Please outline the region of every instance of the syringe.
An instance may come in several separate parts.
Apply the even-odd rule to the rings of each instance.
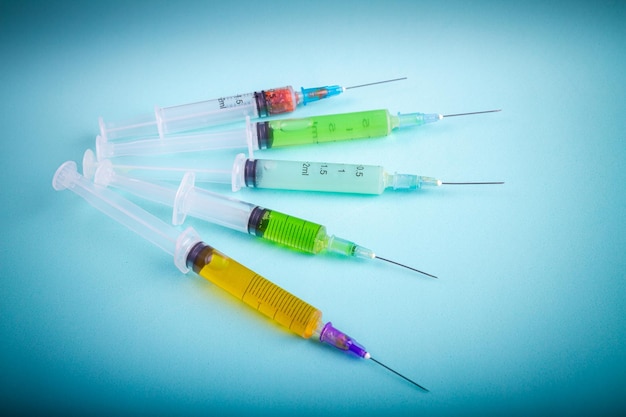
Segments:
[[[255,150],[291,146],[388,136],[395,129],[422,125],[438,121],[443,118],[497,112],[501,110],[491,110],[476,112],[443,115],[437,114],[412,113],[393,115],[386,109],[366,111],[260,122],[252,122],[247,118],[246,127],[217,132],[208,132],[189,134],[173,135],[164,139],[154,138],[140,139],[118,143],[107,141],[105,136],[101,135],[96,138],[96,147],[98,159],[126,156],[152,155],[224,149],[248,148],[250,153]]]
[[[202,128],[244,120],[246,116],[252,118],[262,118],[294,111],[297,106],[335,96],[350,89],[407,79],[404,77],[393,79],[345,87],[334,85],[310,88],[302,88],[298,91],[294,90],[292,86],[287,86],[192,103],[168,107],[155,107],[155,114],[148,114],[125,122],[117,123],[105,122],[102,117],[99,118],[100,134],[105,140],[121,139],[131,137],[157,135],[161,138],[177,132]]]
[[[203,182],[223,184],[231,184],[232,191],[239,191],[242,187],[267,189],[274,189],[362,194],[382,194],[386,189],[410,191],[418,190],[425,186],[458,185],[488,185],[503,184],[503,182],[445,182],[435,178],[411,174],[389,173],[381,166],[361,164],[352,164],[248,158],[241,152],[235,158],[232,170],[218,169],[204,169],[195,167],[150,165],[146,162],[131,164],[111,164],[116,171],[129,173],[132,177],[153,180],[179,181],[186,172],[196,172],[196,182]],[[92,152],[87,151],[83,160],[84,171],[93,173],[100,163],[95,160]]]
[[[503,182],[445,182],[431,177],[409,174],[389,173],[381,166],[361,164],[352,164],[317,162],[261,159],[251,159],[242,154],[237,154],[231,175],[233,191],[237,191],[243,187],[344,193],[367,194],[381,194],[387,189],[410,191],[418,190],[425,186],[458,185],[484,185],[503,184]]]
[[[112,190],[96,185],[78,173],[76,164],[71,160],[60,166],[55,173],[52,183],[54,190],[70,189],[108,216],[121,223],[174,257],[174,264],[185,274],[191,269],[202,277],[223,289],[249,306],[302,337],[307,338],[314,336],[316,340],[364,359],[370,359],[396,374],[423,390],[427,391],[424,387],[375,360],[365,348],[348,335],[333,327],[331,322],[323,323],[321,311],[203,242],[192,227],[181,232],[131,202]]]
[[[376,255],[374,251],[342,238],[328,234],[325,226],[303,219],[195,187],[194,182],[195,175],[191,172],[185,174],[178,188],[169,185],[143,181],[115,172],[110,161],[106,160],[95,170],[94,183],[104,186],[112,186],[136,195],[144,199],[156,202],[173,208],[172,221],[173,225],[181,225],[187,215],[242,232],[298,250],[313,254],[319,254],[325,252],[365,259],[379,259],[431,277],[436,278],[432,275],[408,266]]]

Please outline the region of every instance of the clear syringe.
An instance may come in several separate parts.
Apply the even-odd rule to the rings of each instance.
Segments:
[[[387,189],[409,191],[418,190],[425,186],[458,185],[484,185],[503,184],[503,182],[444,182],[436,178],[411,174],[391,173],[385,170],[382,166],[372,165],[280,160],[246,158],[245,154],[237,154],[231,174],[232,186],[233,191],[237,191],[243,187],[308,191],[366,194],[381,194]]]
[[[323,323],[321,311],[251,270],[202,241],[192,227],[181,232],[131,202],[112,190],[95,184],[78,173],[76,164],[71,160],[60,166],[55,173],[52,184],[55,190],[70,189],[103,213],[124,225],[174,257],[174,262],[181,272],[186,273],[191,269],[199,275],[221,288],[257,311],[302,337],[314,339],[361,358],[371,360],[403,378],[422,390],[427,391],[424,387],[375,360],[365,348],[351,337],[332,326],[331,322]]]
[[[327,233],[326,227],[320,224],[209,191],[195,186],[194,181],[195,176],[193,172],[186,173],[178,187],[144,181],[115,172],[110,161],[106,160],[98,166],[94,174],[94,183],[104,186],[111,186],[133,194],[141,198],[173,207],[172,221],[173,225],[181,225],[187,215],[245,233],[304,252],[317,255],[324,252],[365,259],[379,259],[431,277],[436,278],[432,275],[400,263],[381,257],[371,250],[348,240]]]
[[[418,190],[425,186],[460,185],[488,185],[505,184],[501,181],[479,182],[445,182],[435,178],[411,174],[390,173],[378,165],[352,164],[248,158],[242,152],[236,156],[231,170],[192,167],[181,165],[153,165],[149,162],[121,163],[108,160],[97,161],[92,151],[87,149],[83,158],[83,170],[86,176],[91,178],[99,166],[106,162],[116,171],[124,173],[133,178],[151,181],[180,181],[187,171],[195,173],[195,182],[230,185],[233,191],[238,191],[244,187],[253,188],[304,191],[313,191],[360,194],[381,194],[388,189],[399,191],[411,191]]]
[[[196,182],[220,184],[230,184],[233,191],[239,191],[242,187],[265,189],[274,189],[362,194],[382,194],[385,190],[408,191],[418,190],[425,186],[460,185],[492,185],[501,184],[505,182],[445,182],[435,178],[411,174],[389,173],[381,166],[371,165],[264,159],[247,158],[245,154],[241,153],[236,156],[231,170],[201,168],[182,165],[165,167],[159,164],[150,163],[146,161],[123,164],[116,162],[111,165],[115,171],[127,173],[134,178],[152,181],[180,181],[185,173],[193,171],[196,175]],[[97,161],[92,151],[88,150],[84,154],[83,167],[85,174],[91,177],[99,165],[109,160]]]
[[[100,135],[106,140],[122,139],[131,137],[159,135],[160,139],[177,132],[209,127],[243,120],[247,117],[253,118],[262,118],[292,112],[300,105],[339,95],[347,90],[361,87],[407,79],[403,77],[394,79],[346,87],[334,85],[310,88],[301,88],[299,92],[291,86],[281,87],[243,94],[239,94],[215,99],[168,107],[155,107],[155,114],[148,114],[120,123],[105,122],[103,118],[99,117]]]
[[[208,150],[246,148],[251,152],[255,150],[292,146],[388,136],[394,129],[419,126],[451,117],[499,112],[499,109],[475,112],[443,115],[439,114],[411,113],[392,115],[387,109],[338,114],[256,122],[252,122],[247,118],[246,127],[223,131],[173,135],[169,136],[165,139],[155,138],[145,138],[122,142],[110,142],[102,134],[95,139],[98,159],[133,155],[135,156],[204,151]]]

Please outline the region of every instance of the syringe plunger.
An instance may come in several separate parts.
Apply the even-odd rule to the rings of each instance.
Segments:
[[[187,254],[193,245],[200,241],[199,237],[193,228],[189,228],[182,232],[139,207],[112,190],[97,185],[88,180],[78,173],[76,162],[68,161],[60,166],[55,173],[52,185],[55,190],[69,189],[82,197],[93,206],[102,212],[130,229],[174,257],[174,264],[184,273],[188,272],[186,261]]]

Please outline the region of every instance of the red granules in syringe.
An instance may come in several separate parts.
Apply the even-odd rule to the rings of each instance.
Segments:
[[[290,86],[263,91],[266,104],[267,114],[278,114],[292,112],[296,109],[297,104],[297,99],[292,87]]]

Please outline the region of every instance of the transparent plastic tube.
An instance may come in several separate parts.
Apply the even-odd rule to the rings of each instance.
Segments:
[[[210,150],[250,148],[254,151],[258,149],[258,141],[256,137],[256,130],[248,120],[247,127],[224,131],[216,131],[167,137],[166,139],[154,138],[129,141],[109,141],[103,136],[97,136],[96,141],[96,155],[98,160],[127,156],[145,156],[192,152],[198,152]]]
[[[390,188],[394,190],[417,190],[425,185],[440,186],[442,182],[434,178],[409,174],[387,173],[382,166],[359,164],[346,164],[302,161],[292,161],[246,158],[244,154],[240,154],[236,157],[233,169],[233,181],[232,188],[236,191],[243,187],[330,192],[365,194],[381,194],[385,189]]]
[[[93,183],[78,173],[76,163],[69,160],[58,168],[53,179],[53,189],[58,190],[69,189],[83,198],[93,206],[105,214],[128,228],[174,257],[175,264],[183,272],[187,272],[186,260],[187,254],[193,245],[200,241],[196,233],[190,228],[182,233],[124,198],[113,191]]]
[[[193,174],[189,173],[185,175],[178,188],[169,184],[160,184],[149,182],[119,174],[112,167],[110,161],[106,160],[95,170],[94,181],[98,185],[114,187],[131,193],[141,198],[168,206],[173,208],[172,222],[175,226],[183,223],[187,214],[225,227],[248,233],[248,225],[250,216],[256,205],[199,189],[194,186]]]
[[[247,117],[252,118],[261,118],[294,111],[298,105],[304,105],[308,103],[340,94],[344,91],[343,87],[335,85],[322,87],[309,88],[296,91],[290,86],[280,87],[262,91],[223,97],[216,99],[168,107],[155,107],[154,114],[143,115],[123,122],[105,122],[103,118],[99,119],[100,135],[105,141],[157,135],[162,138],[175,133],[209,127],[243,120]]]
[[[116,173],[109,161],[104,161],[95,172],[94,181],[98,185],[115,187],[136,195],[141,198],[156,202],[173,208],[172,221],[175,226],[183,223],[187,215],[242,232],[295,249],[313,254],[318,254],[324,251],[347,256],[371,259],[376,257],[373,251],[348,240],[327,234],[326,227],[316,223],[202,189],[194,186],[194,173],[187,173],[177,189],[167,184],[157,184],[143,181]]]
[[[105,159],[98,161],[93,151],[89,149],[85,151],[82,162],[83,174],[87,179],[92,179],[99,166],[106,162],[117,172],[129,174],[134,178],[149,181],[175,181],[179,182],[187,172],[193,172],[197,182],[201,182],[230,185],[232,182],[232,173],[230,169],[213,169],[183,164],[172,163],[172,161],[155,160],[154,158],[137,159],[121,162],[120,159],[113,160]]]

